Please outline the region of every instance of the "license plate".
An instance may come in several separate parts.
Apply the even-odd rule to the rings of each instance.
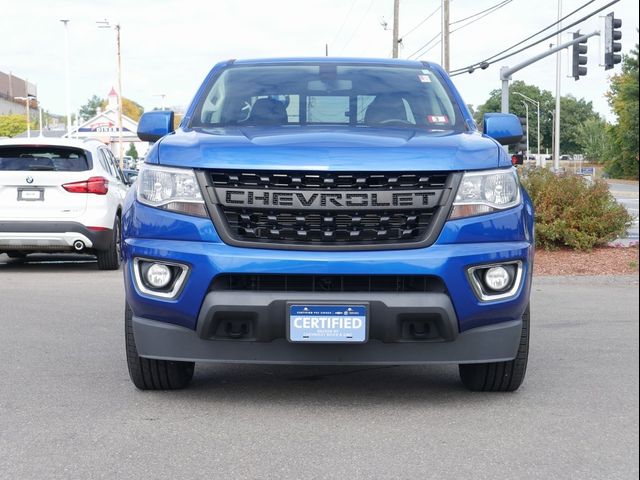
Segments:
[[[19,188],[18,191],[18,198],[17,196],[18,201],[44,201],[44,189],[31,189]]]
[[[288,334],[290,342],[317,343],[363,343],[367,341],[368,326],[367,317],[367,305],[360,304],[356,305],[341,305],[329,304],[319,305],[289,304]]]

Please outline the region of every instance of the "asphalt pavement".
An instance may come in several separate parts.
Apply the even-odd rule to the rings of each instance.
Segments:
[[[532,296],[532,343],[528,374],[522,387],[515,393],[471,393],[460,386],[456,366],[361,368],[222,365],[199,365],[190,389],[174,392],[140,392],[129,382],[124,355],[122,272],[102,272],[89,260],[58,263],[61,257],[41,257],[51,263],[16,263],[0,256],[0,479],[9,479],[353,479],[638,479],[638,277],[536,278]]]
[[[621,245],[626,246],[638,243],[640,239],[639,234],[639,218],[640,214],[639,207],[639,188],[638,183],[631,184],[629,183],[620,183],[613,180],[608,181],[610,190],[617,202],[623,205],[634,218],[633,223],[627,231],[624,237],[612,242],[615,245]]]

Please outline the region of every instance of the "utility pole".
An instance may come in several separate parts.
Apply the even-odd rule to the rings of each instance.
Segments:
[[[450,0],[441,0],[441,15],[442,19],[441,32],[441,58],[443,67],[446,72],[450,71],[450,5]]]
[[[393,35],[392,58],[398,58],[399,36],[399,0],[394,0],[393,25]]]
[[[114,28],[116,31],[117,55],[117,60],[118,108],[118,128],[119,150],[118,155],[120,168],[124,170],[123,155],[123,127],[122,116],[123,106],[121,64],[121,27],[119,23],[113,26],[106,20],[95,22],[98,24],[98,28]]]
[[[553,152],[554,162],[554,171],[559,171],[560,143],[560,108],[561,86],[561,51],[559,50],[556,57],[556,99],[554,122],[554,132],[555,130],[554,139]],[[562,0],[558,0],[558,30],[556,42],[556,46],[561,45],[561,24],[560,20],[562,17]]]
[[[65,88],[66,106],[67,128],[67,135],[69,135],[71,128],[71,123],[70,90],[71,92],[70,83],[70,78],[69,55],[69,42],[68,27],[69,19],[61,19],[60,21],[64,24],[65,36]]]
[[[117,65],[118,87],[118,99],[119,103],[118,114],[119,148],[119,156],[120,170],[124,169],[123,150],[123,125],[122,118],[123,106],[121,64],[121,39],[120,34],[121,28],[119,23],[115,27],[117,34]]]
[[[529,97],[519,92],[512,92],[537,106],[537,149],[536,166],[542,166],[541,147],[540,124],[540,102],[532,99]]]

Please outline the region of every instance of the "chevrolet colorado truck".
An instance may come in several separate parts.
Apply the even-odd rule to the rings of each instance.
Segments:
[[[122,215],[126,349],[130,378],[138,389],[183,389],[193,377],[195,362],[350,365],[458,364],[462,383],[471,390],[514,391],[521,385],[526,372],[529,338],[529,300],[534,249],[533,207],[503,146],[517,143],[523,135],[519,120],[510,114],[486,114],[480,131],[455,86],[441,67],[427,62],[381,59],[290,58],[226,61],[213,66],[175,131],[172,111],[153,111],[140,118],[138,137],[153,144],[125,203]]]

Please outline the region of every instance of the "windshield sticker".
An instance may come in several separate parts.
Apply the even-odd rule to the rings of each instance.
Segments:
[[[433,124],[449,124],[449,121],[448,116],[444,115],[428,115],[427,118],[428,123]]]
[[[431,77],[428,75],[419,75],[418,77],[420,81],[420,82],[425,83],[431,83]]]

